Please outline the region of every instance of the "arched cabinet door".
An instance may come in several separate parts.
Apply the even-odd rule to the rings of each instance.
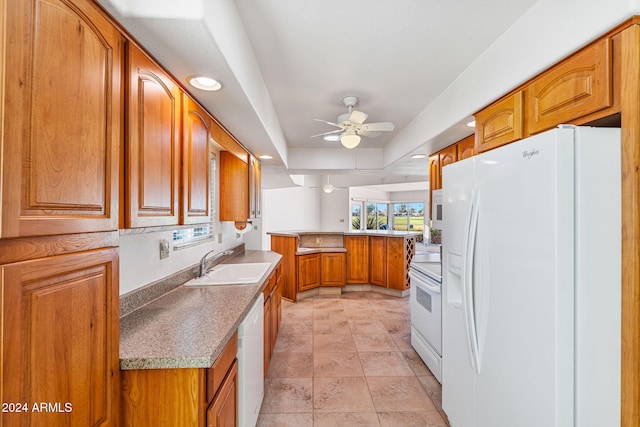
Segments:
[[[181,91],[178,85],[154,62],[133,44],[128,44],[128,68],[127,101],[129,107],[127,137],[127,165],[126,228],[130,228],[179,224],[179,191]]]
[[[4,18],[0,17],[5,39],[0,45],[4,62],[4,92],[0,107],[6,120],[2,132],[2,205],[0,238],[118,230],[119,151],[121,146],[123,101],[121,95],[121,72],[124,41],[121,35],[89,0],[42,0],[20,1],[4,1]]]
[[[188,96],[184,94],[182,153],[182,181],[181,220],[181,224],[189,224],[202,223],[210,221],[210,201],[209,197],[210,183],[210,165],[209,144],[211,121],[207,113],[201,108]]]

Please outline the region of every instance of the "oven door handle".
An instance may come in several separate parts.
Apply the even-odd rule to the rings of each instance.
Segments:
[[[415,274],[411,272],[409,274],[411,279],[415,281],[414,285],[420,287],[424,288],[438,294],[441,293],[441,287],[432,285]]]

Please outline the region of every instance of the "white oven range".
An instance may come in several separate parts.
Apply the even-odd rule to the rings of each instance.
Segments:
[[[411,279],[410,296],[411,322],[411,344],[431,371],[436,379],[441,383],[442,345],[442,316],[441,285],[442,281],[439,254],[431,255],[416,255],[412,261],[409,274]]]

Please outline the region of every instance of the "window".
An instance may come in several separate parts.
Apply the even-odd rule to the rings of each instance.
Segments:
[[[397,202],[393,204],[393,229],[401,231],[413,231],[424,232],[424,202]]]
[[[355,203],[351,205],[351,230],[358,230],[362,229],[362,203]]]
[[[197,244],[211,241],[217,233],[219,244],[221,239],[220,224],[217,209],[218,204],[217,179],[217,160],[215,152],[210,152],[209,173],[209,183],[210,213],[211,223],[189,228],[181,228],[173,231],[173,249],[177,250]]]
[[[386,203],[366,202],[366,212],[367,218],[366,225],[365,229],[372,230],[385,229],[389,229],[388,220],[388,204]]]

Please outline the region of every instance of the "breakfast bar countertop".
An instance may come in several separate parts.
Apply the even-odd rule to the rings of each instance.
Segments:
[[[228,263],[247,263],[268,262],[272,264],[259,282],[253,284],[197,286],[180,286],[151,302],[120,318],[120,366],[121,370],[139,369],[209,368],[222,351],[258,297],[281,258],[280,254],[269,251],[255,251],[249,250],[229,260]]]

